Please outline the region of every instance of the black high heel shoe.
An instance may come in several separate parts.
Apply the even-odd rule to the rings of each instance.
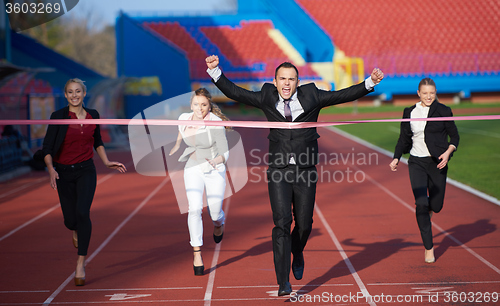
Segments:
[[[203,276],[204,274],[204,265],[198,266],[193,265],[194,273],[195,276]],[[201,250],[194,250],[196,251],[192,251],[195,252],[201,252]]]
[[[225,225],[221,225],[223,231],[221,235],[217,236],[214,233],[213,236],[214,242],[217,244],[221,242],[223,238],[224,233],[224,229],[223,226]]]

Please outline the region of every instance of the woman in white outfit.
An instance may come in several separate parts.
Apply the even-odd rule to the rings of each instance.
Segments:
[[[203,243],[203,225],[202,220],[203,194],[205,190],[210,215],[214,225],[213,239],[218,244],[223,236],[225,216],[222,207],[225,190],[226,162],[229,156],[228,145],[224,126],[179,126],[179,131],[176,143],[170,152],[170,156],[179,149],[182,139],[186,143],[187,147],[178,161],[186,162],[184,170],[184,179],[189,208],[188,213],[188,225],[190,236],[190,243],[193,248],[194,255],[193,266],[195,275],[203,275],[204,267],[201,255],[201,247]],[[204,88],[197,89],[191,100],[191,107],[192,113],[184,113],[180,115],[179,120],[207,120],[216,121],[229,120],[211,100],[211,94]]]

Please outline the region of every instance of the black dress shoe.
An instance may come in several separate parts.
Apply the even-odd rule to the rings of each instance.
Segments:
[[[294,276],[296,280],[301,280],[303,276],[304,268],[304,259],[302,251],[300,254],[296,255],[294,255],[292,265],[292,271]]]
[[[291,284],[288,282],[286,282],[279,285],[278,296],[282,296],[289,295],[292,291]]]

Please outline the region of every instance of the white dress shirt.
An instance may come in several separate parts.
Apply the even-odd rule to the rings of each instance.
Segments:
[[[412,147],[410,151],[410,154],[417,157],[427,157],[431,156],[429,151],[425,142],[425,135],[424,131],[426,126],[427,121],[411,121],[410,123],[412,134],[413,132],[412,141]],[[422,106],[421,102],[418,102],[415,107],[412,111],[410,115],[410,119],[419,118],[428,118],[428,115],[430,107]]]

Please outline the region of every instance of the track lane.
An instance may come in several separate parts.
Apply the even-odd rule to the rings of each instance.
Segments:
[[[389,171],[390,158],[379,155],[377,165],[355,165],[381,186],[367,179],[361,183],[335,182],[318,184],[317,204],[367,290],[371,295],[391,294],[426,295],[449,291],[466,292],[498,291],[500,280],[498,274],[440,231],[434,228],[437,262],[432,265],[423,264],[423,251],[414,215],[407,207],[383,190],[382,186],[411,206],[413,201],[406,167],[402,165],[396,174]],[[192,258],[185,215],[179,214],[171,185],[167,184],[117,233],[87,267],[88,283],[83,289],[68,283],[51,304],[106,303],[130,303],[204,305],[209,276],[193,277]],[[241,130],[249,164],[249,183],[231,198],[231,211],[226,224],[226,233],[219,254],[210,305],[239,305],[272,304],[289,299],[275,297],[277,290],[272,255],[271,231],[273,226],[266,183],[259,179],[266,168],[258,159],[267,153],[266,130]],[[61,213],[57,210],[0,242],[0,261],[9,281],[0,280],[0,304],[10,301],[12,305],[31,302],[41,304],[74,269],[75,251],[71,244],[71,235],[63,226]],[[498,251],[500,216],[498,207],[448,184],[444,210],[432,219],[444,230],[496,267],[500,266]],[[319,216],[315,214],[312,234],[305,251],[306,268],[302,281],[291,279],[293,290],[304,295],[344,295],[355,294],[360,290]],[[94,230],[89,255],[97,248],[163,178],[142,177],[131,172],[124,175],[118,175],[98,189],[92,211]],[[320,152],[348,154],[352,152],[368,154],[373,151],[324,129],[320,129]],[[206,268],[212,262],[215,245],[211,238],[212,227],[208,215],[204,212],[205,245],[203,249],[203,257]],[[346,173],[351,164],[325,165],[325,171]],[[16,198],[21,206],[37,198],[29,192]]]

